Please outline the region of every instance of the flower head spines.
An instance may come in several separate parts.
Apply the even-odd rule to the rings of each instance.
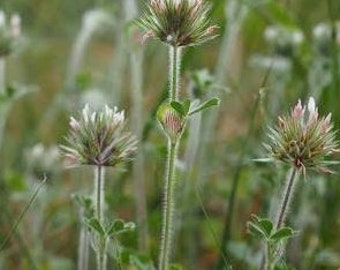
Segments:
[[[85,105],[80,116],[80,120],[77,120],[73,117],[70,118],[70,130],[66,140],[67,144],[60,147],[64,154],[64,155],[79,164],[83,164],[105,166],[114,166],[121,162],[129,160],[131,155],[136,151],[136,146],[137,142],[134,136],[126,130],[126,124],[123,110],[119,112],[116,106],[113,110],[107,106],[105,106],[104,110],[98,112],[92,111],[89,105]]]
[[[211,26],[209,17],[210,7],[205,1],[197,0],[183,0],[179,1],[175,0],[151,0],[143,17],[136,22],[147,32],[142,39],[144,40],[150,37],[155,37],[172,46],[191,46],[199,44],[214,38],[216,35],[217,26]]]
[[[338,144],[335,137],[335,132],[331,123],[331,113],[324,117],[319,118],[318,111],[313,98],[310,98],[307,107],[308,114],[306,114],[305,106],[302,106],[300,99],[290,115],[283,115],[278,118],[278,123],[275,128],[270,128],[268,133],[269,141],[265,146],[272,158],[278,160],[291,164],[297,168],[309,169],[315,169],[319,171],[329,171],[325,168],[328,164],[326,158],[337,150]]]

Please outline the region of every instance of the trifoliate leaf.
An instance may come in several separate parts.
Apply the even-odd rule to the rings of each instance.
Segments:
[[[89,229],[93,230],[100,234],[102,236],[106,235],[105,234],[105,233],[104,229],[97,218],[91,218],[89,219],[85,218],[84,220],[86,225],[87,225]]]
[[[283,240],[287,238],[291,238],[295,233],[295,232],[292,228],[288,227],[283,227],[275,232],[269,239],[275,242],[277,242]]]
[[[195,108],[192,108],[194,109],[187,114],[192,115],[196,113],[206,109],[210,107],[219,105],[220,101],[220,99],[215,97],[216,98],[212,98],[205,102],[199,105]]]

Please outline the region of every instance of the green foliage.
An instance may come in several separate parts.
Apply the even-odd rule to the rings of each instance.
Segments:
[[[199,112],[207,109],[213,106],[218,106],[220,104],[220,100],[217,98],[212,98],[200,104],[193,106],[190,110],[188,114],[191,115],[192,115]]]
[[[266,218],[260,218],[256,215],[252,215],[252,221],[249,221],[247,224],[248,229],[251,234],[265,243],[266,247],[266,258],[265,256],[266,264],[266,270],[273,270],[278,268],[273,268],[273,266],[278,266],[277,262],[281,261],[282,262],[280,250],[284,244],[285,241],[295,236],[297,232],[292,229],[291,227],[287,227],[275,228],[271,220]],[[281,267],[277,269],[282,269]]]
[[[247,225],[249,232],[254,236],[260,239],[270,243],[275,244],[293,237],[296,233],[292,228],[288,227],[284,227],[277,229],[275,229],[273,224],[271,220],[266,218],[260,218],[256,215],[252,215],[253,220],[248,222]]]
[[[133,222],[125,222],[124,220],[120,219],[116,219],[109,224],[105,226],[105,225],[100,223],[98,219],[94,217],[90,217],[92,218],[85,218],[84,221],[87,227],[92,231],[98,234],[102,237],[106,238],[110,238],[115,237],[121,234],[134,231],[136,226]]]
[[[86,225],[87,225],[89,229],[97,233],[102,237],[106,236],[108,232],[107,232],[97,218],[92,217],[92,218],[89,219],[85,218],[84,221]]]
[[[217,98],[212,98],[202,103],[197,102],[196,100],[192,102],[188,99],[183,102],[183,103],[176,101],[171,102],[171,105],[173,109],[177,111],[182,117],[187,117],[207,109],[214,106],[218,106],[220,104],[220,100]]]

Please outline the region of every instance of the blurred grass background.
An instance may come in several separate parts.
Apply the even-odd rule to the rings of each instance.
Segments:
[[[179,169],[179,186],[184,185],[182,179],[193,185],[184,201],[177,206],[185,212],[176,240],[175,261],[183,265],[184,269],[213,269],[218,259],[220,243],[215,241],[211,229],[221,241],[234,180],[238,180],[229,238],[225,244],[227,257],[236,269],[255,269],[261,257],[259,244],[246,233],[246,224],[252,212],[266,217],[270,212],[270,206],[284,177],[285,167],[256,164],[252,160],[265,154],[261,146],[266,125],[273,122],[277,115],[289,109],[299,99],[316,93],[321,113],[332,112],[336,128],[340,125],[339,51],[340,29],[329,38],[323,38],[330,50],[323,55],[317,52],[318,45],[312,31],[320,21],[331,25],[340,19],[340,2],[336,0],[297,0],[235,1],[248,9],[232,48],[228,66],[215,92],[223,100],[216,114],[217,120],[208,137],[199,141],[198,149],[206,147],[208,151],[198,151],[203,157],[197,159],[190,175],[183,169]],[[7,15],[15,13],[21,15],[23,37],[20,50],[6,59],[6,86],[33,86],[38,89],[13,103],[7,116],[1,150],[1,194],[0,231],[1,239],[7,235],[20,211],[27,202],[34,183],[42,176],[42,171],[32,170],[30,149],[39,142],[47,147],[61,143],[67,128],[69,115],[79,109],[88,94],[91,100],[103,98],[110,105],[118,105],[130,114],[132,101],[130,84],[132,71],[127,61],[130,51],[143,50],[143,114],[141,118],[144,134],[140,147],[145,159],[143,173],[146,183],[147,205],[150,249],[138,251],[154,260],[157,256],[163,171],[165,156],[165,143],[154,119],[154,111],[164,95],[167,73],[167,55],[165,46],[152,40],[141,46],[131,36],[130,24],[124,11],[124,1],[56,0],[2,0],[0,7]],[[76,206],[69,197],[75,192],[91,192],[91,169],[84,167],[72,170],[64,170],[55,164],[54,169],[44,168],[50,177],[42,194],[26,215],[20,227],[0,255],[0,269],[76,269],[77,246],[79,225]],[[288,262],[296,269],[338,269],[340,265],[340,187],[338,174],[322,176],[311,173],[305,182],[301,181],[290,217],[290,224],[300,231],[299,237],[288,246]],[[214,76],[220,71],[215,69],[220,56],[219,52],[227,26],[233,22],[225,16],[224,8],[233,0],[213,0],[213,22],[220,26],[220,38],[202,46],[188,49],[184,54],[182,93],[187,96],[192,87],[191,71],[206,69]],[[131,166],[110,172],[107,189],[107,199],[111,215],[132,221],[136,221]],[[110,23],[96,31],[85,50],[83,59],[77,72],[74,87],[69,87],[67,81],[72,49],[82,26],[82,18],[85,12],[100,8],[110,15]],[[305,38],[294,53],[281,54],[264,39],[264,30],[271,25],[278,25],[301,31]],[[137,251],[137,232],[122,239],[123,245]],[[291,67],[280,71],[277,56]],[[187,151],[188,139],[182,144],[181,157]],[[34,233],[37,215],[41,215],[38,232]],[[203,114],[201,126],[203,131],[209,116]],[[321,79],[313,83],[314,73]],[[138,7],[142,6],[142,1],[137,1]]]

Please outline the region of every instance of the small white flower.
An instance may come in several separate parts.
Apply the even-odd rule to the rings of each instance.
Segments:
[[[83,109],[82,112],[84,122],[87,123],[89,122],[89,117],[90,109],[89,104],[86,104]]]
[[[310,114],[311,112],[311,114],[315,112],[316,107],[315,105],[315,101],[313,97],[310,97],[309,99],[308,106],[308,110]]]
[[[78,130],[80,127],[79,123],[74,117],[70,117],[70,123],[69,123],[71,128],[75,130]]]
[[[93,112],[91,115],[91,122],[94,123],[95,123],[96,119],[96,112]]]
[[[101,110],[95,112],[87,103],[82,111],[78,120],[72,117],[70,119],[70,131],[67,137],[65,137],[66,145],[61,145],[60,147],[64,154],[64,156],[69,158],[73,163],[106,166],[114,166],[119,163],[130,160],[130,156],[137,150],[136,146],[137,142],[135,138],[127,129],[124,120],[124,111],[119,112],[116,106],[113,110],[106,106]]]

